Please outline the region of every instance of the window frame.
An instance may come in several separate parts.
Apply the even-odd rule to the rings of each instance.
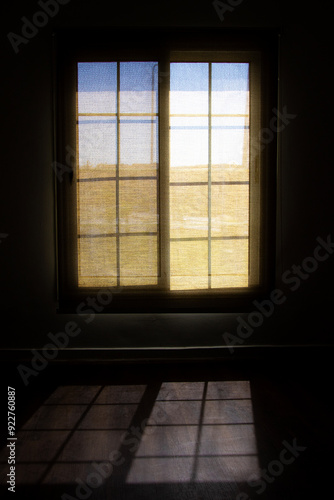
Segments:
[[[103,287],[77,288],[77,246],[76,211],[76,170],[69,152],[76,143],[76,72],[77,62],[138,61],[159,61],[159,67],[159,123],[159,190],[161,226],[160,233],[168,239],[168,225],[166,209],[168,205],[168,190],[162,187],[168,185],[169,149],[168,137],[169,131],[169,64],[185,57],[181,54],[187,53],[187,62],[206,59],[215,62],[224,54],[224,61],[228,62],[228,53],[232,53],[231,62],[236,62],[237,53],[240,61],[251,60],[253,68],[250,74],[260,79],[255,86],[261,86],[261,116],[259,121],[261,130],[269,127],[273,109],[277,107],[277,69],[278,33],[274,31],[177,28],[141,29],[111,29],[102,30],[61,30],[55,34],[54,52],[55,76],[55,98],[54,103],[55,119],[56,165],[65,166],[60,180],[55,174],[56,218],[57,299],[59,312],[73,312],[81,301],[98,293]],[[246,310],[254,299],[264,297],[273,286],[275,279],[275,263],[276,161],[277,139],[275,135],[271,143],[255,148],[257,157],[249,160],[254,163],[253,174],[261,178],[259,195],[261,202],[261,229],[259,254],[262,258],[259,263],[260,284],[246,288],[157,291],[150,287],[142,286],[132,289],[105,287],[113,293],[112,303],[104,308],[102,312],[225,312]],[[253,154],[251,144],[259,140],[259,129],[250,138],[250,153]],[[166,266],[161,258],[161,272],[166,273]],[[167,248],[164,259],[169,259],[169,253]]]

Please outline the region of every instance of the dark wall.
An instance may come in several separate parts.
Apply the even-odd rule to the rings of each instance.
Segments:
[[[277,270],[276,287],[287,297],[283,304],[274,306],[274,312],[243,341],[243,346],[300,344],[323,345],[331,343],[333,293],[330,279],[333,274],[334,254],[320,262],[309,260],[318,244],[317,237],[325,239],[332,233],[334,239],[332,194],[333,180],[331,151],[332,95],[331,68],[332,54],[329,23],[332,17],[328,6],[302,2],[243,0],[221,21],[210,0],[128,1],[115,3],[109,0],[71,0],[59,8],[59,12],[25,43],[19,43],[17,54],[7,36],[11,32],[21,36],[24,15],[30,20],[41,8],[37,1],[19,0],[5,5],[7,11],[2,13],[2,120],[2,151],[0,193],[0,248],[2,348],[40,348],[49,341],[47,334],[63,331],[68,321],[76,321],[82,332],[71,339],[67,347],[101,347],[118,348],[226,346],[222,335],[225,331],[235,334],[240,314],[212,314],[98,315],[88,324],[85,317],[56,314],[55,212],[53,158],[52,67],[52,32],[56,27],[97,26],[152,26],[276,27],[281,29],[279,109],[295,116],[281,133],[279,141],[277,224]],[[287,272],[285,281],[291,278],[292,266],[304,263],[312,272],[305,272],[298,281],[282,282],[282,273]],[[124,357],[131,355],[131,351],[124,351]]]

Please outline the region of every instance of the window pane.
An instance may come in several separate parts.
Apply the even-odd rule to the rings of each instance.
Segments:
[[[177,183],[208,183],[208,165],[192,165],[194,166],[170,167],[170,184]]]
[[[211,207],[212,211],[211,226],[211,235],[214,237],[227,237],[244,236],[248,237],[249,231],[249,193],[248,184],[235,184],[230,185],[212,185],[212,200]]]
[[[117,63],[114,62],[110,63],[78,63],[78,113],[116,113],[117,87]]]
[[[157,283],[158,270],[157,255],[157,244],[158,246],[157,236],[143,235],[133,235],[129,236],[120,236],[120,286],[127,286],[150,285],[156,285]]]
[[[208,75],[209,67],[208,63],[171,63],[170,68],[170,114],[201,114],[208,115]]]
[[[185,185],[173,185],[170,189],[170,234],[171,238],[208,237],[208,185],[194,185],[189,186]]]
[[[235,167],[248,166],[248,140],[249,132],[248,117],[212,117],[212,165],[232,165]]]
[[[116,188],[115,181],[89,181],[78,183],[78,223],[80,235],[96,235],[116,233]]]
[[[120,62],[120,113],[157,113],[158,109],[158,62]]]
[[[212,114],[235,114],[248,114],[249,102],[249,63],[212,63]]]
[[[119,210],[120,216],[120,233],[139,232],[157,232],[158,228],[157,205],[157,180],[151,180],[143,179],[141,180],[120,180],[120,206]]]
[[[94,116],[87,117],[79,116],[78,130],[79,152],[79,174],[80,178],[107,176],[115,175],[116,157],[116,135],[117,131],[116,126],[116,118],[109,118]]]
[[[196,169],[202,168],[208,164],[208,117],[171,117],[170,122],[170,162],[171,170],[179,171],[188,166],[196,167]]]
[[[200,240],[198,241],[171,241],[170,253],[171,267],[170,286],[171,290],[187,290],[208,288],[208,240]]]
[[[131,117],[120,118],[120,160],[121,176],[131,172],[135,175],[142,175],[142,172],[149,169],[150,173],[156,174],[158,151],[157,143],[158,129],[158,119]]]
[[[243,287],[248,286],[248,239],[229,239],[225,240],[212,240],[212,258],[211,271],[212,269],[211,284],[212,288],[237,287]]]
[[[116,248],[116,237],[83,237],[78,239],[79,255],[79,267],[78,271],[79,277],[79,286],[94,286],[98,287],[103,286],[116,286],[117,282]]]

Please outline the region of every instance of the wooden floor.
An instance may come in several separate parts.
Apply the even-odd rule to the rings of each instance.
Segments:
[[[298,368],[287,369],[283,362],[275,365],[239,362],[233,363],[183,363],[185,364],[97,366],[93,364],[49,367],[25,389],[17,393],[16,495],[8,493],[6,485],[8,449],[4,441],[0,452],[1,498],[63,499],[154,500],[245,500],[249,498],[287,499],[324,498],[330,494],[333,434],[333,411],[330,406],[332,394],[328,371],[311,367],[303,373]]]

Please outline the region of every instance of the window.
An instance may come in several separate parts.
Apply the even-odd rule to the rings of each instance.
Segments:
[[[161,31],[140,33],[133,47],[123,33],[101,42],[101,33],[89,44],[78,36],[70,42],[63,35],[58,54],[58,157],[63,161],[56,164],[68,166],[68,150],[64,164],[64,150],[70,146],[75,158],[71,175],[63,176],[64,182],[58,183],[59,283],[60,299],[66,302],[104,288],[112,289],[116,300],[115,310],[184,309],[220,310],[233,301],[239,301],[265,290],[272,273],[272,238],[274,230],[273,210],[275,197],[275,143],[263,145],[261,132],[269,118],[268,110],[274,101],[275,85],[268,55],[257,37],[246,40],[238,35],[225,37],[218,33],[186,33]]]

